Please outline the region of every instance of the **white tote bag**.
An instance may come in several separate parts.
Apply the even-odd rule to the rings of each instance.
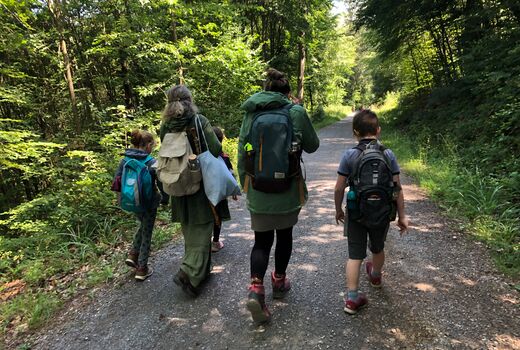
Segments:
[[[202,177],[205,193],[212,205],[215,206],[221,201],[230,196],[236,195],[240,195],[240,188],[236,180],[227,167],[224,161],[221,157],[214,157],[209,150],[209,148],[200,121],[197,115],[196,123],[198,123],[202,132],[202,136],[206,145],[206,151],[196,156],[200,163]],[[196,128],[198,133],[198,128]]]

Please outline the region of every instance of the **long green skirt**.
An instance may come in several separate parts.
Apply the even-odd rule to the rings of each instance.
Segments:
[[[185,243],[185,251],[182,263],[180,268],[187,274],[191,283],[194,287],[198,287],[209,275],[211,267],[211,240],[214,222],[212,221],[204,224],[181,224],[183,234]]]

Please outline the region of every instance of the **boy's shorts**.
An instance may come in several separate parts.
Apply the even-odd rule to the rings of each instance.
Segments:
[[[348,243],[349,259],[362,260],[366,257],[367,241],[367,237],[370,239],[369,244],[369,248],[372,253],[375,254],[379,253],[384,250],[384,246],[388,230],[389,230],[389,223],[385,226],[381,228],[373,229],[368,228],[358,222],[347,220],[346,223],[346,232]]]

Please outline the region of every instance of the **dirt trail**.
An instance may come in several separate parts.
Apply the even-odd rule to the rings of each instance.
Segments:
[[[152,260],[156,272],[145,283],[135,283],[130,276],[117,287],[107,287],[95,293],[93,301],[86,306],[73,304],[37,336],[33,349],[241,349],[256,348],[299,349],[405,349],[520,349],[520,312],[518,295],[496,271],[483,247],[454,231],[420,190],[404,178],[407,211],[413,224],[409,234],[401,238],[393,226],[387,240],[387,262],[382,291],[371,289],[365,279],[361,280],[361,290],[368,293],[369,305],[356,316],[348,316],[343,311],[344,272],[343,266],[347,250],[341,227],[334,223],[333,191],[338,162],[344,149],[354,144],[351,132],[351,117],[319,131],[322,147],[314,154],[304,156],[306,166],[310,199],[294,231],[294,251],[288,271],[294,287],[284,301],[273,301],[269,293],[267,299],[273,314],[272,323],[264,328],[255,328],[244,306],[249,273],[249,255],[253,239],[244,199],[231,205],[233,220],[225,224],[223,231],[224,250],[213,255],[213,274],[203,293],[195,300],[187,299],[171,279],[177,269],[184,249],[180,241],[155,254]]]

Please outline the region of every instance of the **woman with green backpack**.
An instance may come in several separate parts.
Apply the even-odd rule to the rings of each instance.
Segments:
[[[255,236],[255,242],[251,254],[251,283],[249,287],[247,306],[255,323],[260,324],[269,322],[271,315],[265,303],[265,292],[263,281],[268,266],[270,252],[276,232],[275,269],[271,274],[273,298],[282,298],[290,290],[290,283],[286,276],[286,271],[292,251],[292,230],[298,219],[299,212],[307,199],[307,190],[300,169],[300,160],[301,152],[313,153],[319,148],[319,139],[304,108],[298,104],[294,104],[289,100],[290,88],[288,78],[283,73],[271,68],[267,72],[264,89],[248,98],[241,106],[245,113],[239,137],[238,154],[238,169],[243,191],[247,193],[247,203],[251,218],[251,226]]]

